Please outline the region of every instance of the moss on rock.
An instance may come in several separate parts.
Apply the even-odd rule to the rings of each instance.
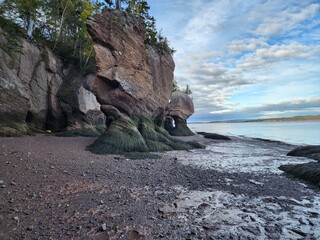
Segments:
[[[166,128],[170,134],[170,135],[175,136],[191,136],[195,134],[188,128],[186,120],[184,120],[178,117],[174,117],[175,125],[176,126],[172,128],[170,125],[170,124],[167,123],[167,128]]]
[[[158,126],[152,121],[135,117],[129,118],[128,116],[117,111],[111,107],[104,107],[104,112],[108,115],[107,111],[110,111],[114,120],[110,122],[105,133],[103,134],[91,145],[87,149],[92,152],[98,154],[115,154],[131,152],[157,152],[173,150],[187,150],[199,147],[192,144],[190,144],[178,139],[172,137],[163,128]]]
[[[17,137],[25,135],[32,135],[33,133],[31,129],[29,128],[27,124],[21,123],[14,123],[10,124],[0,125],[0,137]]]
[[[91,145],[87,149],[94,153],[99,154],[115,154],[129,152],[144,152],[148,151],[147,145],[144,139],[136,127],[133,121],[122,114],[121,118],[120,118],[112,122],[109,126],[105,133],[104,133]]]

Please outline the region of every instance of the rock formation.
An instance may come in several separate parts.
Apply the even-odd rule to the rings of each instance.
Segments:
[[[287,154],[287,156],[292,156],[303,157],[310,158],[315,160],[320,161],[320,146],[318,145],[310,145],[306,146],[301,146],[294,149]]]
[[[191,145],[177,140],[169,136],[167,132],[162,128],[164,119],[164,111],[171,97],[174,63],[171,54],[166,52],[160,53],[153,47],[144,43],[145,31],[145,25],[141,19],[131,16],[124,11],[107,10],[101,15],[97,15],[88,20],[88,30],[93,39],[96,56],[97,71],[92,90],[96,96],[106,117],[107,131],[88,149],[96,153],[115,153],[139,151],[156,151],[178,149],[190,149]]]
[[[165,128],[171,135],[176,136],[187,136],[194,135],[194,133],[188,128],[187,124],[187,120],[194,112],[194,107],[192,99],[186,94],[180,91],[175,91],[172,95],[171,101],[167,108],[167,114],[165,122]],[[173,126],[173,122],[174,120],[174,124]]]
[[[93,76],[88,76],[82,77],[76,67],[72,65],[64,66],[63,62],[46,47],[41,47],[30,41],[22,38],[16,37],[15,41],[19,43],[17,46],[10,46],[9,37],[0,28],[0,135],[5,136],[13,136],[30,133],[30,127],[43,130],[51,130],[56,131],[65,129],[86,128],[104,124],[104,116],[99,109],[100,105],[96,100],[90,89]]]
[[[308,146],[301,146],[294,149],[287,154],[287,156],[305,157],[308,158],[313,159],[319,161],[317,162],[311,162],[300,164],[294,164],[280,165],[279,169],[295,177],[308,181],[317,185],[320,187],[320,146],[318,145],[310,145]]]

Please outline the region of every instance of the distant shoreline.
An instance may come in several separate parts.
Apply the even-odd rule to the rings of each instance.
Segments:
[[[315,115],[317,116],[297,116],[285,118],[275,118],[257,119],[238,120],[226,120],[218,121],[200,122],[190,122],[190,124],[207,123],[236,123],[255,122],[278,122],[297,121],[320,121],[320,115]]]

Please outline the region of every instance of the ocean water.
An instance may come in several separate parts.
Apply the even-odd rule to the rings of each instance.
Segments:
[[[288,122],[256,122],[234,123],[209,123],[193,124],[189,124],[190,129],[195,132],[203,131],[205,132],[216,133],[224,135],[235,136],[241,136],[253,138],[260,138],[280,141],[296,145],[320,145],[320,121],[292,121]]]

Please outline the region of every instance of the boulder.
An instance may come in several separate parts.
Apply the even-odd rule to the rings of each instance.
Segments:
[[[295,177],[308,181],[317,185],[320,186],[320,146],[318,145],[309,145],[307,146],[301,146],[294,149],[287,154],[287,156],[292,156],[309,158],[319,161],[317,162],[312,162],[300,164],[293,164],[283,165],[279,167],[279,169]]]
[[[194,107],[192,99],[186,94],[180,91],[175,91],[172,95],[171,101],[166,110],[167,114],[165,122],[165,127],[166,129],[171,135],[176,136],[187,136],[194,135],[194,133],[188,128],[187,124],[187,120],[194,112]]]
[[[282,165],[278,168],[281,170],[300,179],[302,179],[310,182],[317,185],[319,188],[320,186],[320,162],[310,162],[308,163],[298,164],[286,165]]]
[[[61,107],[63,112],[66,117],[66,130],[71,131],[78,131],[82,129],[86,129],[91,131],[95,135],[100,135],[100,132],[105,129],[105,118],[104,114],[100,110],[100,105],[97,100],[95,95],[90,91],[92,86],[92,82],[94,78],[94,75],[90,75],[82,76],[77,75],[77,69],[72,66],[69,66],[68,73],[66,78],[70,81],[64,81],[58,93],[58,97],[60,100]],[[72,78],[68,76],[77,76]]]
[[[231,140],[231,138],[227,136],[222,135],[214,133],[200,132],[196,132],[199,134],[204,136],[204,138],[216,140]]]
[[[309,158],[320,161],[320,146],[318,145],[311,145],[309,146],[301,146],[294,149],[287,154],[288,156],[292,156],[303,157]]]
[[[174,64],[171,54],[164,52],[160,53],[155,47],[145,44],[144,39],[146,30],[142,19],[130,15],[124,11],[112,10],[104,10],[103,14],[95,16],[89,19],[87,25],[88,31],[93,38],[96,57],[97,73],[92,85],[92,91],[96,95],[98,102],[102,105],[101,109],[106,117],[106,132],[87,148],[92,152],[102,154],[113,153],[159,151],[177,149],[188,149],[193,148],[191,145],[173,138],[162,128],[164,120],[164,111],[171,98]]]

